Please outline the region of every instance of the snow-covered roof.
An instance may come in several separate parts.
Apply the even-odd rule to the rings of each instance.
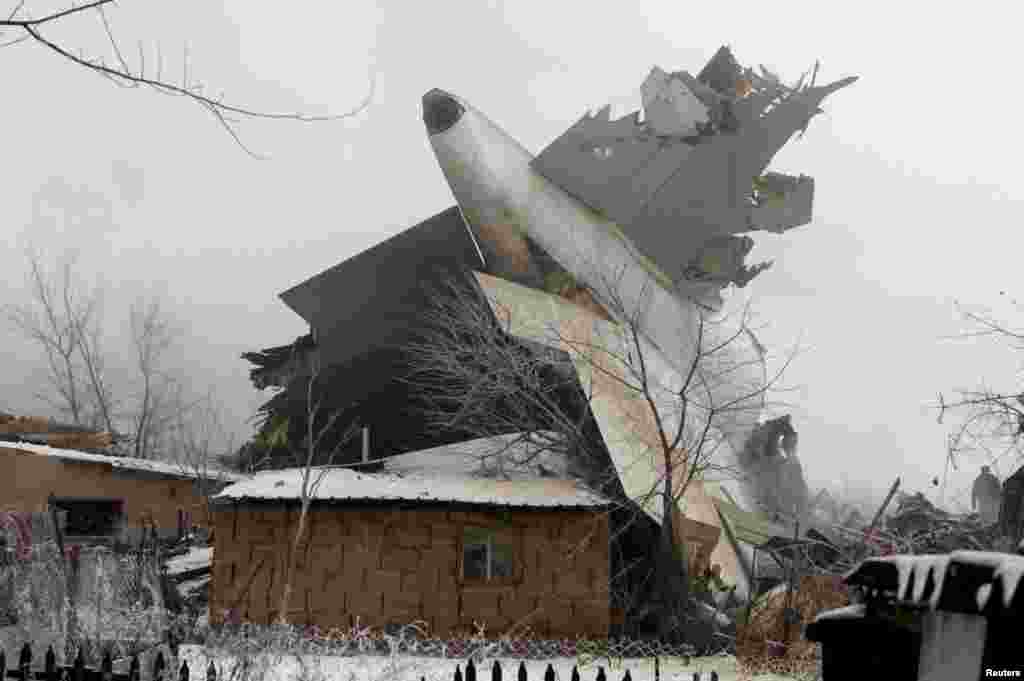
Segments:
[[[542,477],[530,479],[502,479],[450,474],[439,475],[435,472],[399,473],[363,473],[348,468],[328,467],[312,469],[311,481],[319,480],[313,499],[329,501],[399,501],[444,502],[516,507],[563,508],[600,507],[610,505],[610,501],[582,486],[574,480]],[[230,485],[213,498],[218,501],[265,500],[299,500],[303,468],[294,468],[254,474],[250,479]]]
[[[168,574],[173,575],[185,573],[194,570],[210,566],[212,562],[213,551],[213,547],[192,547],[185,553],[167,560],[166,565]]]
[[[526,440],[522,435],[513,434],[471,440],[389,457],[381,461],[385,471],[404,474],[425,473],[440,475],[463,475],[492,477],[496,475],[512,478],[537,478],[541,473],[541,468],[549,476],[569,478],[569,464],[564,454],[548,451],[540,445]],[[544,439],[553,438],[554,434],[548,433]]]
[[[864,617],[866,613],[866,606],[860,603],[821,612],[815,616],[814,621],[820,621],[846,619],[858,619]]]
[[[193,467],[162,461],[146,460],[127,457],[118,457],[88,453],[74,450],[51,447],[46,445],[22,442],[15,443],[3,442],[0,446],[0,450],[14,450],[25,453],[47,456],[68,461],[74,461],[107,465],[115,469],[140,471],[181,478],[192,479],[202,477]],[[249,476],[209,467],[202,474],[211,478],[233,482],[245,479]]]

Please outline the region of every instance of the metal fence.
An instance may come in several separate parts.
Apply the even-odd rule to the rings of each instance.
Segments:
[[[63,679],[71,681],[189,681],[194,676],[199,679],[199,674],[194,675],[185,661],[175,671],[174,664],[168,665],[162,651],[155,656],[151,669],[145,677],[138,655],[132,656],[128,673],[113,673],[114,663],[109,650],[104,654],[98,668],[86,666],[81,648],[71,665],[58,665],[53,648],[49,647],[45,655],[43,669],[33,670],[31,648],[27,642],[21,649],[17,667],[8,670],[4,651],[0,651],[0,679],[11,678],[27,681],[59,681]],[[476,665],[471,658],[466,662],[465,675],[462,670],[461,664],[457,664],[453,674],[453,681],[479,681]],[[502,681],[504,672],[499,660],[492,662],[490,674],[491,681]],[[204,671],[205,681],[218,681],[218,671],[212,659]],[[712,671],[705,676],[699,672],[693,672],[692,681],[718,681],[718,672]],[[516,681],[530,681],[524,662],[520,662],[516,675]],[[555,681],[556,675],[552,665],[548,664],[543,676],[543,681]],[[609,681],[603,666],[599,666],[593,681]],[[578,667],[574,664],[569,681],[582,681]],[[654,681],[660,681],[660,663],[655,657]],[[626,670],[620,681],[634,681],[630,671]]]
[[[71,665],[57,665],[57,657],[51,645],[47,648],[42,669],[33,670],[31,645],[25,643],[20,652],[17,666],[8,670],[5,651],[0,650],[0,679],[12,678],[21,680],[56,681],[64,680],[75,681],[144,681],[171,681],[175,675],[168,667],[162,651],[157,653],[151,668],[144,678],[138,654],[131,657],[128,673],[113,673],[114,663],[109,650],[103,655],[99,668],[87,667],[84,661],[83,651],[80,647]],[[176,677],[181,681],[188,681],[189,675],[187,665],[183,665]]]

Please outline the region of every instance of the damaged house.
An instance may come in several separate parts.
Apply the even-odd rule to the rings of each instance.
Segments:
[[[344,628],[355,625],[383,627],[423,620],[432,634],[447,637],[475,632],[475,623],[485,624],[487,632],[503,632],[517,624],[547,638],[569,638],[580,634],[608,637],[611,612],[608,508],[613,504],[567,476],[566,461],[526,451],[507,439],[497,461],[484,462],[475,451],[494,443],[472,442],[387,458],[370,473],[337,466],[315,471],[318,486],[292,587],[289,621]],[[296,530],[301,469],[262,472],[225,489],[214,501],[215,549],[212,612],[231,610],[244,621],[269,623],[275,618],[282,593],[284,562]]]
[[[725,47],[698,73],[653,71],[643,85],[644,112],[611,121],[608,109],[584,117],[535,158],[466,101],[436,88],[423,96],[423,120],[432,148],[458,204],[284,292],[280,298],[309,324],[310,333],[290,345],[247,354],[254,386],[279,390],[263,408],[265,418],[256,441],[240,453],[239,465],[250,470],[296,466],[295,452],[309,445],[308,432],[317,433],[317,465],[347,464],[356,472],[335,472],[328,496],[317,498],[317,527],[339,526],[355,542],[358,569],[341,580],[369,579],[372,561],[386,571],[382,544],[371,545],[358,517],[401,542],[401,524],[366,508],[388,501],[398,503],[442,536],[476,546],[457,521],[463,510],[415,510],[417,504],[476,504],[485,515],[503,507],[517,517],[533,507],[451,493],[443,498],[378,497],[366,491],[407,485],[382,468],[395,457],[460,445],[470,438],[457,428],[438,429],[422,414],[431,401],[429,392],[411,390],[417,368],[408,350],[429,330],[425,314],[448,289],[486,309],[484,324],[502,331],[501,341],[525,354],[560,358],[576,369],[568,382],[559,376],[554,400],[578,421],[583,446],[567,451],[566,480],[613,504],[608,520],[611,606],[630,633],[643,624],[650,558],[665,513],[658,499],[638,501],[660,477],[652,447],[655,420],[638,398],[615,386],[613,366],[586,370],[570,360],[564,338],[583,344],[601,342],[627,317],[639,321],[639,332],[669,385],[697,357],[691,341],[703,315],[721,309],[723,287],[745,286],[769,264],[745,265],[755,230],[782,232],[810,222],[814,180],[766,171],[772,156],[819,111],[822,99],[856,79],[815,86],[817,71],[790,88],[769,72],[741,68]],[[692,571],[719,564],[724,578],[744,594],[751,588],[737,539],[726,534],[716,497],[696,478],[673,515],[677,538],[687,545]],[[263,472],[272,489],[246,482],[224,491],[217,522],[284,527],[294,502],[291,478]],[[718,427],[723,443],[739,453],[759,421],[762,403],[751,397]],[[720,386],[720,399],[738,398],[764,378],[762,349],[748,329],[742,336],[741,364],[751,368],[742,385]],[[281,542],[280,530],[231,530],[231,565],[251,562],[257,547]],[[215,565],[215,598],[243,602],[247,572]],[[443,565],[446,580],[465,578],[465,556],[456,550]],[[511,428],[502,434],[536,443],[534,428]],[[386,579],[414,584],[412,561],[407,574]],[[263,614],[258,603],[250,603],[248,612]]]

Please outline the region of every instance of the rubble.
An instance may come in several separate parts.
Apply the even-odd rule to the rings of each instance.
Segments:
[[[923,554],[941,554],[965,549],[982,550],[994,550],[999,540],[999,526],[985,523],[977,513],[963,514],[952,514],[936,507],[921,492],[914,495],[904,495],[898,503],[896,511],[886,522],[886,527],[892,535],[914,553]]]

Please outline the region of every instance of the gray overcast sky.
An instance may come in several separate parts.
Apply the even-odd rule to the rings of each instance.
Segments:
[[[783,149],[772,168],[816,178],[815,222],[780,237],[760,234],[754,256],[777,261],[750,286],[768,345],[780,352],[799,339],[805,348],[786,377],[804,460],[811,481],[885,488],[899,474],[909,490],[926,489],[931,475],[941,475],[946,433],[928,406],[940,391],[1014,378],[1018,359],[996,343],[941,340],[965,329],[952,300],[987,307],[1009,322],[1019,321],[998,292],[1019,296],[1020,209],[1019,164],[1024,145],[1011,120],[1023,103],[1006,65],[1016,63],[1019,37],[1006,3],[979,3],[991,9],[966,12],[962,6],[889,2],[834,7],[829,3],[733,3],[376,2],[129,0],[108,13],[126,54],[137,55],[140,40],[151,66],[159,43],[167,72],[178,75],[187,43],[192,73],[231,100],[254,108],[325,113],[346,111],[364,97],[371,68],[379,75],[373,107],[355,120],[332,123],[251,123],[241,127],[247,143],[273,160],[253,161],[195,104],[143,90],[123,90],[27,43],[0,51],[3,140],[0,156],[0,300],[17,301],[23,294],[24,244],[32,240],[52,259],[78,248],[83,271],[101,275],[113,291],[107,304],[112,316],[146,286],[167,292],[187,333],[185,355],[199,389],[214,385],[238,424],[266,397],[252,390],[240,352],[290,341],[307,329],[276,297],[282,290],[453,204],[420,121],[420,96],[437,86],[466,98],[536,154],[589,108],[632,104],[651,65],[697,72],[721,44],[730,44],[742,65],[764,64],[790,82],[821,59],[820,83],[858,74],[862,80],[828,99],[804,138]],[[0,408],[30,410],[36,353],[6,329],[0,330]],[[105,48],[97,19],[82,17],[51,33],[89,50]],[[951,481],[947,497],[970,485],[974,464]],[[38,2],[27,5],[37,15],[53,5]]]

